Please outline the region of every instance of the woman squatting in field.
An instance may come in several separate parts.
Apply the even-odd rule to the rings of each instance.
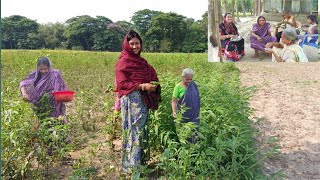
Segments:
[[[20,83],[20,88],[21,94],[24,100],[31,102],[34,106],[35,113],[36,113],[40,120],[44,118],[51,117],[57,118],[61,116],[64,117],[63,123],[67,123],[67,120],[65,119],[66,107],[64,103],[55,101],[53,96],[53,92],[58,91],[63,91],[67,89],[65,83],[59,70],[52,69],[51,63],[49,59],[45,57],[40,57],[37,62],[37,69],[30,74],[23,80]]]

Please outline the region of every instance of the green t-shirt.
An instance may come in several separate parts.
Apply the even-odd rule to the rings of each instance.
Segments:
[[[187,88],[183,87],[180,83],[176,85],[173,92],[173,97],[177,99],[181,99],[184,95],[186,91],[186,89]]]

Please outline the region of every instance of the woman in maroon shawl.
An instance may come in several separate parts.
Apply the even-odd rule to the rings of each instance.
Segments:
[[[20,88],[21,94],[24,99],[34,104],[34,109],[39,119],[50,117],[58,118],[60,116],[65,116],[66,108],[65,103],[55,101],[52,93],[56,91],[62,91],[67,89],[64,81],[60,72],[56,69],[52,69],[51,64],[48,58],[44,57],[40,57],[37,62],[37,70],[28,75],[25,79],[20,82]],[[67,123],[65,118],[64,119],[64,123]]]
[[[270,23],[266,22],[266,21],[265,17],[261,16],[259,16],[257,20],[257,23],[254,24],[252,29],[250,38],[251,46],[255,51],[254,59],[259,57],[259,55],[258,51],[263,51],[264,53],[266,46],[266,44],[270,42],[276,42],[277,40],[278,39],[274,36],[271,36],[271,27]]]
[[[122,163],[123,171],[130,174],[134,168],[139,168],[139,165],[145,163],[149,158],[148,137],[147,124],[149,109],[157,110],[160,100],[160,86],[150,83],[153,81],[159,81],[156,72],[152,66],[147,63],[147,61],[140,56],[142,45],[141,37],[135,31],[131,30],[126,35],[123,42],[123,49],[117,63],[115,72],[116,76],[116,83],[118,95],[121,100],[122,126],[123,130],[122,143]]]
[[[245,54],[244,49],[244,39],[240,37],[237,28],[233,22],[233,18],[231,14],[232,13],[226,13],[224,16],[224,21],[219,25],[219,29],[220,33],[219,38],[221,40],[222,52],[224,53],[228,60],[234,61],[238,61],[242,55],[243,56]]]

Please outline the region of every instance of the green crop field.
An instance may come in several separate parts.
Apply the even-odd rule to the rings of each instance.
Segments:
[[[120,53],[46,50],[1,50],[2,68],[2,107],[1,111],[2,121],[2,178],[7,179],[41,179],[45,177],[57,178],[62,176],[61,171],[54,171],[60,167],[70,168],[69,171],[64,172],[63,177],[82,177],[90,179],[107,179],[111,176],[116,179],[121,178],[117,168],[120,161],[115,152],[101,148],[101,143],[91,144],[88,157],[79,157],[67,165],[63,163],[69,152],[88,148],[88,141],[100,138],[111,146],[111,142],[106,138],[112,131],[113,106],[115,99],[115,94],[109,91],[114,87],[114,69]],[[162,88],[162,102],[158,111],[151,112],[148,126],[153,160],[153,165],[145,166],[141,171],[134,173],[134,177],[177,179],[263,179],[261,171],[261,163],[265,157],[269,156],[272,152],[261,152],[256,149],[254,139],[256,132],[249,117],[252,111],[247,103],[254,88],[244,88],[240,86],[239,71],[234,63],[207,63],[207,54],[153,53],[143,53],[142,55],[157,71]],[[47,56],[52,62],[54,68],[60,70],[69,89],[76,92],[74,100],[67,104],[67,117],[69,121],[69,125],[62,125],[53,119],[45,122],[38,122],[30,104],[23,101],[19,94],[19,82],[27,75],[36,68],[36,61],[39,56]],[[187,67],[194,69],[195,73],[194,80],[198,86],[201,98],[201,108],[199,141],[195,144],[185,144],[183,139],[192,127],[176,123],[171,116],[171,99],[173,88],[180,80],[181,70]],[[62,148],[55,149],[54,156],[47,156],[45,142],[49,140]],[[103,161],[99,163],[92,160],[98,156],[112,156],[113,152],[115,158],[111,161]],[[61,142],[62,136],[70,135],[71,143],[65,146]],[[118,138],[121,129],[118,121],[117,131]],[[180,142],[173,133],[175,129],[179,135]]]

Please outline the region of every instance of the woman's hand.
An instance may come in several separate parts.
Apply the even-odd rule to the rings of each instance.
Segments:
[[[22,96],[24,100],[29,101],[30,99],[29,95],[27,93],[23,93]]]
[[[178,99],[177,99],[173,97],[172,100],[172,115],[175,119],[177,114],[177,112],[176,114],[177,110],[177,107]]]
[[[29,94],[28,94],[25,86],[22,86],[20,90],[21,90],[21,93],[24,100],[29,101],[30,99]]]
[[[173,110],[172,115],[175,119],[177,115],[175,110],[174,112]]]
[[[236,35],[229,35],[231,39],[232,38],[236,38],[238,36]]]
[[[274,52],[273,49],[270,49],[266,48],[265,51],[267,53],[273,53]]]
[[[266,48],[272,48],[273,44],[269,42],[269,43],[266,44]]]
[[[144,91],[153,92],[151,91],[156,91],[157,85],[154,85],[150,83],[143,83],[142,86],[142,90]]]
[[[261,37],[258,36],[257,38],[258,42],[262,42],[263,41]]]

